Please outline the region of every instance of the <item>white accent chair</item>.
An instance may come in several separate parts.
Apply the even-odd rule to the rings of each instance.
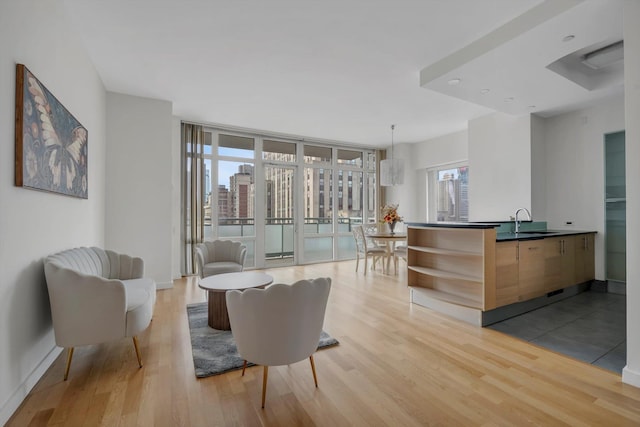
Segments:
[[[213,275],[243,271],[243,268],[246,255],[246,246],[240,242],[227,240],[216,240],[214,241],[207,241],[197,245],[196,250],[196,258],[199,270],[200,277],[204,278]]]
[[[94,247],[84,247],[67,250],[47,257],[43,265],[49,294],[55,340],[57,345],[68,349],[67,362],[64,377],[67,380],[74,349],[79,346],[96,344],[132,336],[139,367],[142,367],[137,335],[148,327],[152,317],[156,299],[156,284],[153,279],[144,278],[144,263],[142,259]]]
[[[359,263],[362,256],[364,259],[364,273],[366,276],[368,261],[368,257],[372,258],[373,263],[371,268],[374,269],[378,260],[386,256],[386,249],[383,247],[375,246],[371,246],[366,237],[363,226],[355,226],[352,231],[354,236],[356,247],[356,273],[358,270]],[[383,270],[384,268],[384,262],[382,262]]]
[[[318,386],[313,354],[317,349],[323,326],[325,312],[331,285],[331,278],[320,278],[313,280],[301,280],[291,285],[285,284],[273,284],[264,289],[248,289],[244,291],[227,291],[226,298],[232,333],[237,345],[238,352],[245,360],[242,376],[248,361],[263,366],[262,409],[265,404],[268,370],[268,366],[277,366],[291,364],[309,358],[316,388]]]

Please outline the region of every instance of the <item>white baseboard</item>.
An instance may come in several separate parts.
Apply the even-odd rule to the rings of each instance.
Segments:
[[[622,375],[622,382],[640,388],[640,372],[631,370],[628,366],[628,365],[623,368]]]
[[[5,425],[27,396],[28,394],[42,377],[47,370],[53,363],[63,350],[61,347],[55,346],[45,357],[40,364],[38,364],[27,378],[20,384],[9,398],[2,406],[0,410],[0,425]]]

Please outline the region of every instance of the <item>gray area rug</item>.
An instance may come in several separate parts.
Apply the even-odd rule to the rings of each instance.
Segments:
[[[244,360],[238,354],[231,331],[222,331],[208,327],[208,312],[207,303],[187,304],[187,310],[196,378],[201,378],[224,373],[242,368]],[[320,338],[318,348],[325,348],[339,344],[339,342],[323,331]],[[250,362],[247,366],[254,366]]]

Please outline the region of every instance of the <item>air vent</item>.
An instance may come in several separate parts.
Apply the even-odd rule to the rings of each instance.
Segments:
[[[585,54],[582,63],[588,67],[595,70],[601,69],[624,59],[624,44],[622,40],[609,45],[589,53]]]

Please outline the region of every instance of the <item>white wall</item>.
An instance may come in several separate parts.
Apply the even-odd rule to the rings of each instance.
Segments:
[[[531,209],[531,124],[530,115],[516,117],[497,112],[469,121],[468,129],[469,137],[469,221],[497,221],[508,220],[520,206]]]
[[[601,102],[593,107],[568,113],[547,119],[545,124],[546,140],[546,219],[550,229],[562,229],[593,230],[597,231],[595,244],[596,268],[596,279],[605,280],[605,248],[604,163],[604,134],[624,130],[624,101],[622,94]],[[565,225],[568,221],[573,223],[572,227]]]
[[[533,220],[546,220],[547,216],[546,185],[547,185],[546,170],[546,120],[532,114],[531,119],[531,212]]]
[[[120,252],[142,257],[145,261],[145,274],[155,280],[160,288],[172,287],[174,257],[173,239],[174,215],[174,163],[180,160],[173,158],[173,122],[171,102],[108,92],[107,98],[107,182],[105,243],[107,248]]]
[[[51,321],[49,301],[43,270],[43,258],[52,253],[77,246],[102,246],[104,242],[105,159],[105,93],[102,83],[82,45],[72,31],[60,1],[21,0],[0,2],[0,182],[0,309],[0,425],[4,424],[61,350],[55,346]],[[88,200],[14,187],[15,63],[23,63],[88,130]]]
[[[385,194],[386,204],[399,204],[398,212],[403,218],[406,223],[415,220],[417,209],[416,193],[423,191],[424,185],[418,182],[415,169],[414,160],[412,155],[413,149],[412,144],[395,144],[394,153],[394,157],[404,159],[405,175],[403,185],[385,187]],[[386,155],[390,158],[390,150]],[[414,189],[407,193],[406,189]]]
[[[638,26],[638,17],[640,17],[640,3],[636,0],[627,0],[624,5],[624,18],[623,23],[625,47],[625,117],[626,129],[625,138],[626,158],[627,238],[627,364],[623,370],[623,382],[640,387],[640,309],[640,262],[640,224],[637,219],[640,212],[640,169],[637,164],[640,157],[640,124],[638,120],[640,116],[640,26]]]

